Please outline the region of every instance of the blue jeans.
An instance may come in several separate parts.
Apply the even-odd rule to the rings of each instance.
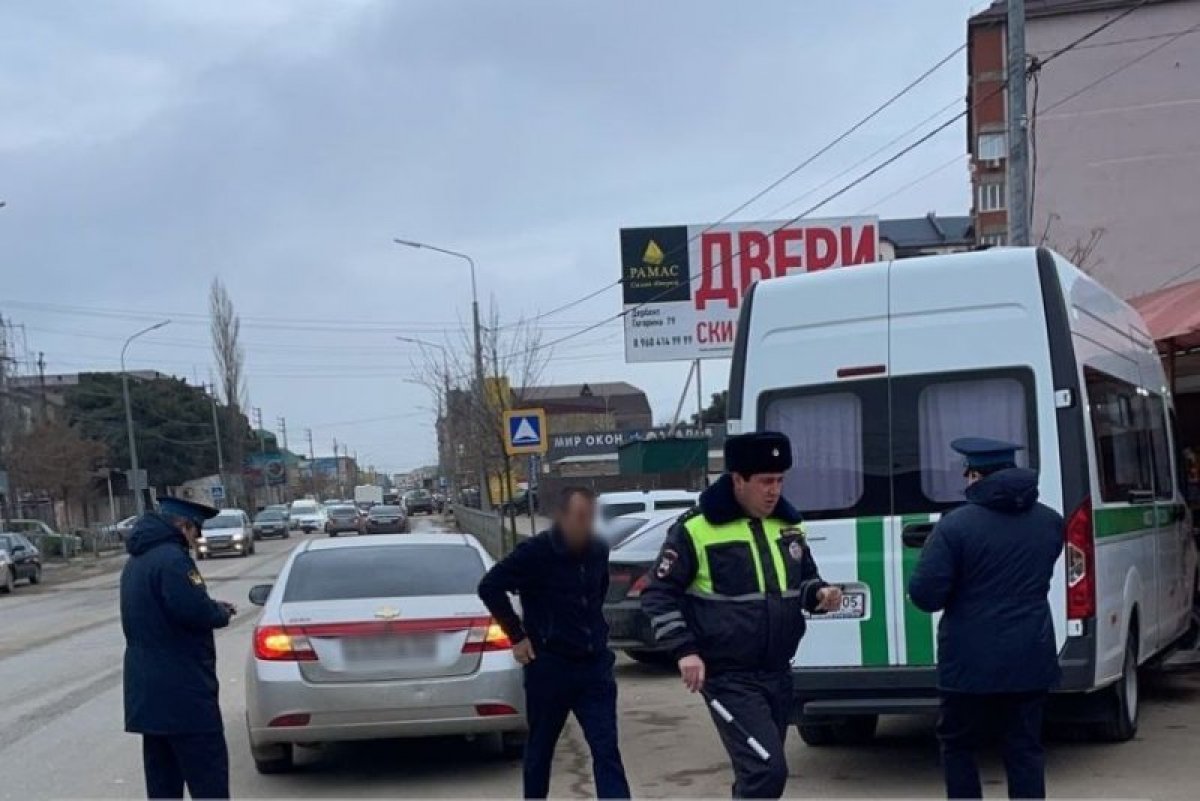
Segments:
[[[619,751],[616,716],[617,687],[613,673],[614,655],[608,652],[590,661],[572,661],[547,653],[541,653],[523,670],[529,731],[524,758],[524,798],[546,798],[549,790],[551,767],[557,741],[569,714],[574,714],[582,729],[591,753],[597,798],[630,798],[630,791]]]

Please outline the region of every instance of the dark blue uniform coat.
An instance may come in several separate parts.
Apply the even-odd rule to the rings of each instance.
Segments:
[[[156,735],[192,734],[223,730],[218,700],[218,685],[213,630],[228,625],[229,613],[209,597],[203,581],[189,553],[184,535],[165,518],[150,512],[138,520],[126,544],[130,556],[121,576],[121,616],[126,645],[124,660],[125,727],[128,732]]]
[[[1055,636],[1048,595],[1055,565],[1063,546],[1065,531],[1062,516],[1038,502],[1037,475],[1032,469],[1013,468],[990,474],[966,489],[967,503],[942,517],[928,540],[907,588],[913,603],[926,612],[943,611],[938,633],[938,677],[940,690],[965,693],[1015,693],[1051,690],[1059,676]]]

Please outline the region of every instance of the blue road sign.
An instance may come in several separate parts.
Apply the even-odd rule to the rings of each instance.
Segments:
[[[504,411],[506,438],[505,444],[506,452],[510,455],[533,454],[544,454],[548,446],[544,411],[540,409],[525,409]]]

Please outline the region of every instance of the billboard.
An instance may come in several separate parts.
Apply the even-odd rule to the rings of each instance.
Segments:
[[[257,487],[282,485],[287,483],[287,479],[285,463],[282,455],[277,453],[259,453],[246,454],[243,473],[248,483],[252,486]]]
[[[662,438],[670,434],[668,426],[647,429],[613,430],[556,433],[549,435],[546,462],[553,462],[563,458],[579,456],[616,455],[621,445],[640,440]],[[690,423],[676,428],[674,436],[685,438],[708,438],[712,447],[721,447],[725,439],[725,424],[711,424],[699,429]]]
[[[840,219],[731,223],[713,226],[689,225],[620,229],[626,362],[649,362],[729,357],[732,353],[737,317],[746,291],[755,281],[877,261],[879,257],[879,225],[876,217],[849,217]]]

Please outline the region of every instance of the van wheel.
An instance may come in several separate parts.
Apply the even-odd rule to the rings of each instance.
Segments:
[[[1138,677],[1137,652],[1137,628],[1131,628],[1126,646],[1122,674],[1116,683],[1105,691],[1103,702],[1103,715],[1096,729],[1098,739],[1109,742],[1124,742],[1134,738],[1138,728],[1140,705],[1140,690]]]
[[[837,740],[835,729],[833,723],[827,719],[822,719],[822,722],[799,722],[796,727],[801,738],[805,744],[811,747],[823,747],[836,744]]]
[[[289,772],[294,768],[294,747],[290,744],[280,744],[271,746],[259,747],[251,746],[251,752],[257,773],[265,774],[277,774]]]
[[[849,715],[834,720],[832,727],[835,739],[838,744],[849,745],[864,745],[869,743],[874,739],[878,722],[878,715]]]

